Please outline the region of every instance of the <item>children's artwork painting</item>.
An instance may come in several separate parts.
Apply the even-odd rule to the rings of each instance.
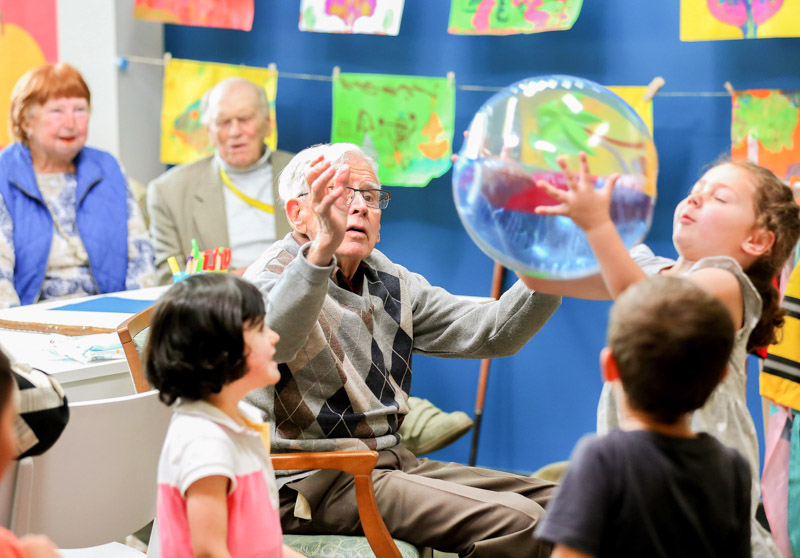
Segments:
[[[455,84],[446,78],[340,73],[333,81],[333,107],[332,142],[351,142],[359,145],[379,163],[379,179],[382,184],[394,186],[426,186],[431,179],[442,175],[450,168],[455,114]]]
[[[275,114],[275,101],[277,89],[277,71],[270,69],[177,59],[172,58],[165,67],[162,113],[161,119],[162,127],[160,159],[165,164],[181,164],[197,160],[213,153],[213,148],[210,144],[207,129],[201,119],[201,99],[208,90],[222,80],[231,77],[239,77],[244,78],[264,88],[268,100],[271,124],[271,132],[264,141],[273,151],[277,146],[277,130]]]
[[[254,15],[254,0],[135,0],[134,11],[134,17],[138,19],[176,24],[206,27],[227,28],[247,31],[251,31]]]
[[[781,37],[800,37],[800,0],[681,0],[680,40],[688,41],[742,39]]]
[[[623,99],[640,116],[650,132],[652,137],[653,132],[653,117],[652,98],[644,98],[648,88],[647,86],[607,86],[608,89]]]
[[[8,121],[11,91],[19,78],[30,70],[44,63],[58,61],[56,5],[56,0],[40,0],[35,3],[16,0],[0,0],[0,56],[0,121],[0,149],[12,142],[8,130]]]
[[[731,129],[732,155],[733,160],[749,160],[770,169],[794,190],[796,199],[800,197],[800,91],[762,90],[734,91]]]
[[[306,31],[333,33],[345,33],[398,35],[404,6],[404,0],[301,0],[300,11],[299,30]]]
[[[452,34],[477,35],[499,35],[524,34],[571,29],[581,10],[583,0],[451,0],[451,5],[448,32]]]

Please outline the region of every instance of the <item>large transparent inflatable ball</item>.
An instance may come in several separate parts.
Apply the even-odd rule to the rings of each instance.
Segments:
[[[453,188],[456,208],[469,235],[486,254],[508,268],[541,278],[563,280],[584,277],[596,273],[599,269],[585,235],[568,217],[536,215],[535,208],[559,203],[535,185],[538,180],[544,180],[563,189],[567,187],[556,158],[564,155],[569,169],[577,174],[579,153],[586,152],[594,187],[601,187],[610,175],[621,174],[612,194],[611,217],[627,248],[642,241],[650,228],[656,196],[657,156],[651,134],[638,114],[616,94],[593,82],[575,77],[554,75],[526,79],[510,86],[491,97],[474,116],[453,171]]]

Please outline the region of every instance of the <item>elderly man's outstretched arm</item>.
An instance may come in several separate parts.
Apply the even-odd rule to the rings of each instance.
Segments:
[[[449,358],[494,358],[514,355],[540,330],[560,305],[561,297],[532,291],[518,281],[496,301],[485,303],[463,300],[441,288],[431,286],[423,276],[403,270],[408,275],[406,279],[413,310],[414,352],[433,356]]]

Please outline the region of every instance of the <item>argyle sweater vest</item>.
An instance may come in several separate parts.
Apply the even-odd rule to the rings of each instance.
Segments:
[[[367,259],[362,294],[356,294],[341,288],[329,281],[328,290],[319,317],[304,346],[292,361],[279,364],[281,379],[276,385],[250,394],[247,399],[263,410],[274,428],[272,441],[275,452],[302,451],[379,450],[394,446],[399,442],[399,418],[408,412],[408,393],[410,389],[413,334],[409,293],[397,267],[382,255]],[[284,249],[267,266],[268,271],[279,275],[295,257]]]

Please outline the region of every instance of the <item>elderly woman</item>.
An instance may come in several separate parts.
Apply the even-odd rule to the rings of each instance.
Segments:
[[[114,157],[105,152],[85,146],[90,110],[90,92],[78,70],[64,63],[42,65],[23,75],[12,90],[10,110],[10,132],[16,141],[0,153],[0,307],[29,304],[40,300],[98,294],[155,285],[153,251],[140,210],[127,186],[126,178]]]

